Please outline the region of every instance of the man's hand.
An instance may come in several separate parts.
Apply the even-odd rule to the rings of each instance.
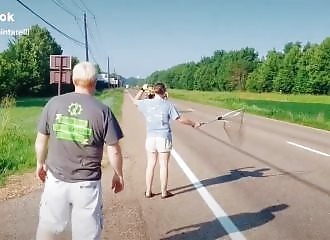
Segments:
[[[112,182],[112,189],[114,193],[118,193],[122,191],[124,188],[124,182],[123,177],[119,177],[116,173],[113,177]]]
[[[36,172],[36,176],[40,181],[45,182],[45,181],[47,174],[47,166],[44,164],[37,163]]]

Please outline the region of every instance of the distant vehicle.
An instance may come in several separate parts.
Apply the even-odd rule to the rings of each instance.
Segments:
[[[96,89],[99,90],[106,89],[104,88],[109,88],[108,80],[107,75],[106,73],[101,73],[97,75]]]
[[[108,78],[106,73],[99,73],[101,74],[97,74],[97,81],[105,82],[108,83]]]
[[[129,88],[129,84],[126,84],[125,87],[127,90]]]

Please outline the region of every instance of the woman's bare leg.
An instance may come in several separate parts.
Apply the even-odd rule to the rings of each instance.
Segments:
[[[152,186],[154,174],[154,170],[157,162],[157,152],[147,152],[147,159],[146,176],[146,196],[150,196],[152,192]]]
[[[167,194],[168,176],[168,165],[170,156],[170,152],[160,152],[162,153],[158,153],[158,155],[160,166],[160,174],[161,188],[161,192],[162,196],[166,196]]]

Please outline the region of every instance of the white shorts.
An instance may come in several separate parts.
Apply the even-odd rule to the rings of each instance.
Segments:
[[[43,193],[41,199],[40,205],[39,222],[36,240],[42,240],[53,239],[53,236],[63,232],[69,221],[71,220],[72,228],[72,240],[97,240],[101,239],[101,234],[103,227],[102,198],[102,194],[101,181],[87,181],[72,183],[64,182],[57,179],[48,171]]]
[[[145,145],[146,149],[146,151],[151,152],[170,152],[172,148],[172,142],[170,139],[161,137],[147,137]]]

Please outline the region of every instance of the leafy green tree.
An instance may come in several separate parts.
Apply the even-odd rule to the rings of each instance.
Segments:
[[[273,49],[267,53],[267,55],[265,59],[263,59],[254,72],[249,75],[246,86],[249,91],[264,92],[269,92],[273,91],[273,84],[276,77],[280,68],[281,63],[283,58],[283,54],[277,52]]]
[[[48,94],[50,90],[49,81],[50,76],[49,71],[49,57],[53,54],[62,54],[62,50],[52,37],[46,28],[42,28],[37,25],[31,27],[29,34],[18,38],[14,41],[9,42],[8,49],[3,52],[3,57],[5,64],[11,73],[11,78],[1,78],[2,82],[7,85],[7,89],[12,92],[15,92],[17,96],[32,95],[44,95]]]
[[[313,57],[318,46],[317,44],[313,45],[312,45],[308,43],[304,46],[301,58],[299,60],[298,65],[298,69],[295,84],[292,90],[293,93],[309,93],[309,94],[313,93],[311,81],[311,69],[314,69],[311,65],[311,60]]]
[[[275,79],[274,84],[274,89],[277,91],[285,93],[292,93],[292,90],[296,81],[296,78],[298,70],[298,63],[301,56],[301,46],[298,42],[297,44],[292,44],[289,48],[285,46],[284,54],[285,52],[284,58],[279,70],[278,74]]]
[[[183,89],[193,90],[194,82],[194,74],[196,70],[196,67],[194,63],[188,63],[184,65],[181,73],[180,78],[179,80]]]
[[[14,81],[10,81],[10,79],[13,79],[13,68],[14,70],[13,63],[8,61],[7,61],[3,54],[0,54],[0,98],[6,95],[16,95],[15,90],[14,92],[15,86],[15,85]]]
[[[312,91],[315,94],[330,94],[330,38],[326,38],[313,52],[310,63],[310,79]]]

